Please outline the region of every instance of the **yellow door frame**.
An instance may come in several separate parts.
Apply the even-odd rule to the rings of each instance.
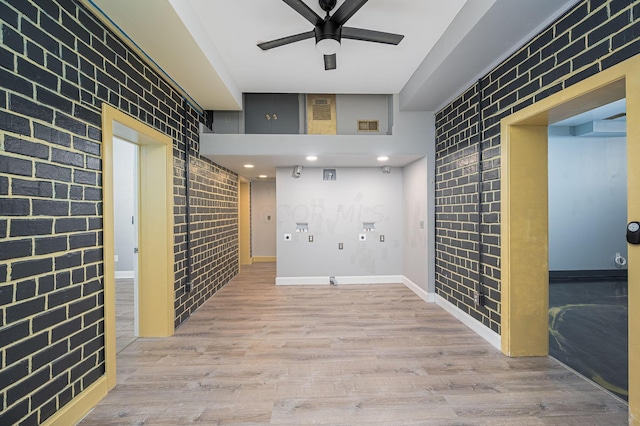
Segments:
[[[501,260],[502,274],[501,291],[502,334],[502,352],[510,356],[542,356],[548,354],[548,250],[547,125],[619,99],[627,98],[628,218],[633,221],[640,219],[640,137],[640,56],[636,56],[569,87],[507,117],[501,121],[501,171],[502,179],[501,200]],[[636,332],[640,327],[640,246],[629,246],[629,330],[634,332],[629,333],[629,406],[630,424],[640,424],[640,334]]]
[[[139,252],[139,336],[144,337],[167,337],[174,333],[174,314],[173,188],[173,143],[171,138],[105,103],[103,107],[103,201],[105,304],[105,326],[106,374],[110,390],[116,383],[115,288],[114,257],[113,190],[113,136],[118,137],[138,145],[140,149],[139,162]]]
[[[239,231],[239,265],[248,265],[252,264],[251,251],[251,236],[250,225],[251,221],[250,216],[250,182],[244,178],[240,177],[239,184],[239,203],[238,207]]]

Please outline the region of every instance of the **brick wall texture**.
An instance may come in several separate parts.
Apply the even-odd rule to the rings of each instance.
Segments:
[[[104,374],[103,258],[101,124],[101,106],[105,101],[174,139],[175,269],[175,321],[176,327],[238,272],[238,237],[237,232],[238,176],[198,156],[198,126],[204,119],[193,107],[187,107],[187,140],[194,152],[190,163],[192,267],[193,292],[186,293],[186,249],[184,107],[182,96],[145,62],[75,0],[0,0],[0,424],[40,424]]]
[[[494,331],[500,333],[501,280],[499,263],[501,243],[500,238],[500,120],[513,113],[601,71],[640,53],[640,0],[581,0],[556,21],[528,42],[436,114],[436,292],[441,296]],[[487,300],[486,306],[476,308],[473,297],[479,281]],[[477,167],[481,156],[481,168]]]

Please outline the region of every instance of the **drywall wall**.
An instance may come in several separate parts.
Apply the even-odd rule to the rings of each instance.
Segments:
[[[428,289],[428,264],[433,261],[428,257],[428,240],[434,236],[427,231],[428,217],[427,201],[428,193],[427,185],[428,179],[428,161],[426,157],[403,167],[403,192],[404,196],[403,207],[404,214],[403,227],[403,275],[409,280],[424,290],[434,292],[434,288]]]
[[[257,181],[251,183],[251,244],[253,257],[276,257],[276,185],[275,181]]]
[[[390,133],[389,122],[389,95],[337,95],[336,100],[337,134],[344,135],[352,135],[361,134],[364,132],[359,132],[357,126],[358,120],[379,120],[379,132],[364,133],[372,135],[386,134]]]
[[[402,250],[403,174],[401,168],[392,168],[389,174],[382,173],[381,168],[335,168],[336,180],[324,181],[322,168],[304,168],[299,178],[293,178],[291,168],[278,168],[277,173],[277,277],[377,276],[402,275]],[[363,232],[362,225],[365,221],[375,221],[375,231]],[[308,222],[308,232],[296,232],[297,222]],[[359,234],[366,234],[366,241],[359,241]],[[284,234],[291,234],[291,241],[285,241]],[[382,234],[385,239],[384,243],[379,240]],[[343,243],[343,249],[339,250],[339,243]],[[309,236],[313,236],[313,242],[309,242]]]
[[[627,193],[626,138],[572,137],[550,137],[548,158],[549,164],[549,270],[554,271],[599,270],[615,269],[614,258],[616,253],[620,253],[626,258],[627,244],[625,238],[625,231],[627,220]]]
[[[118,260],[115,263],[115,271],[120,272],[134,272],[134,249],[136,241],[137,228],[131,219],[136,216],[137,158],[137,146],[133,144],[114,137],[113,147],[114,165],[115,174],[113,178],[114,182],[114,253]]]

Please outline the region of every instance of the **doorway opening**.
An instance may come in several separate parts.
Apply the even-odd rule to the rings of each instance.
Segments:
[[[113,142],[115,137],[135,144],[139,153],[138,164],[139,187],[138,196],[138,249],[138,299],[136,304],[138,313],[138,336],[143,337],[165,337],[173,334],[175,314],[174,309],[173,190],[173,143],[171,138],[107,104],[103,104],[102,142],[103,158],[103,229],[105,335],[105,367],[108,390],[116,385],[116,302],[115,279],[114,174],[121,172],[115,167]]]
[[[114,136],[113,145],[113,161],[114,167],[118,172],[113,174],[114,204],[114,245],[116,312],[116,352],[119,353],[136,339],[139,333],[138,326],[138,249],[138,172],[139,146]]]
[[[623,231],[627,222],[627,181],[626,104],[624,99],[594,109],[549,126],[548,165],[549,187],[549,349],[550,355],[621,398],[628,399],[628,319],[627,244]]]
[[[626,99],[627,201],[627,222],[637,222],[640,218],[640,163],[640,54],[568,87],[510,115],[501,120],[501,174],[502,178],[501,205],[501,349],[508,356],[547,356],[549,351],[548,320],[549,290],[548,193],[548,125],[621,99]],[[629,416],[631,420],[640,418],[640,334],[632,332],[640,327],[640,248],[638,244],[628,244],[627,249],[628,285],[628,349]],[[626,229],[621,229],[620,234],[625,235]]]

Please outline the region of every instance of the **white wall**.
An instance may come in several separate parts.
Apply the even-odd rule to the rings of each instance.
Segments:
[[[276,183],[273,181],[254,181],[251,185],[251,244],[253,257],[276,257]]]
[[[434,261],[429,257],[428,246],[428,239],[433,238],[433,234],[427,230],[428,207],[427,203],[428,161],[426,157],[404,167],[403,172],[404,205],[403,266],[403,273],[406,278],[424,290],[432,292],[435,290],[428,288],[428,264]]]
[[[136,227],[132,223],[132,216],[137,216],[135,211],[136,207],[135,194],[136,190],[137,156],[137,146],[114,137],[113,144],[114,168],[115,172],[113,177],[114,191],[114,254],[119,257],[114,269],[119,272],[124,271],[135,271],[133,266]]]
[[[278,168],[277,173],[277,277],[375,276],[402,275],[403,229],[403,174],[401,168],[392,168],[390,174],[383,174],[380,168],[337,168],[335,181],[323,181],[323,168],[311,168],[305,167],[299,179],[292,178],[292,168]],[[367,240],[363,242],[358,240],[363,221],[375,221],[375,231],[366,233]],[[296,222],[308,222],[309,233],[295,233]],[[292,241],[284,241],[284,233],[292,234]],[[385,243],[378,240],[381,234],[385,236]],[[314,237],[314,242],[307,241],[310,234]],[[344,249],[338,250],[338,243],[343,243]]]
[[[570,137],[560,137],[550,136],[549,143],[549,266],[550,271],[597,270],[615,269],[614,262],[615,253],[619,251],[626,259],[627,247],[625,236],[627,217],[627,195],[626,138]]]

